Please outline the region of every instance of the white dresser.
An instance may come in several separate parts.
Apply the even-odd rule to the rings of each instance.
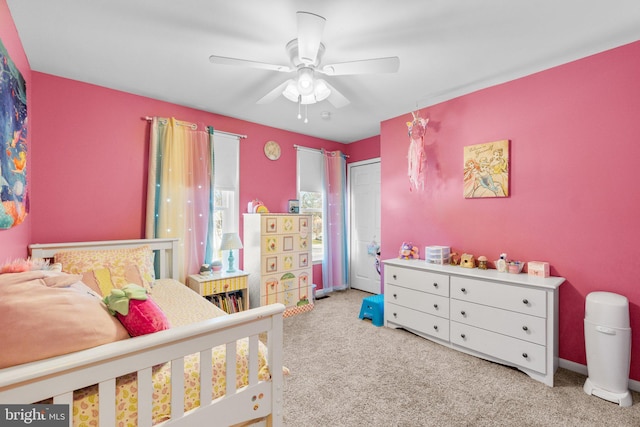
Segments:
[[[515,367],[549,386],[553,386],[554,374],[558,365],[558,289],[565,279],[560,277],[539,278],[523,274],[500,273],[496,270],[469,269],[456,266],[430,264],[422,260],[391,259],[384,261],[385,326],[404,329],[452,348],[495,362]]]

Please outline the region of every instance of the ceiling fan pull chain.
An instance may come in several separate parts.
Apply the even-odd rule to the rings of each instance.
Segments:
[[[297,118],[300,119],[302,118],[301,113],[301,99],[302,99],[301,95],[298,95],[298,113]]]
[[[309,105],[305,104],[305,116],[304,123],[308,123],[308,113],[307,115],[308,110],[308,106]]]

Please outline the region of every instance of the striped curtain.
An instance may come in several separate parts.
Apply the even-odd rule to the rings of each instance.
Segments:
[[[201,264],[211,259],[213,252],[213,237],[214,175],[213,129],[199,130],[197,125],[172,118],[167,119],[154,117],[151,122],[146,222],[146,238],[180,238],[179,265],[179,279],[184,283],[187,276],[198,272]]]
[[[346,179],[346,159],[340,151],[334,151],[324,153],[323,237],[324,241],[323,276],[323,291],[330,292],[334,290],[342,290],[349,288],[348,251],[347,228],[347,202]]]

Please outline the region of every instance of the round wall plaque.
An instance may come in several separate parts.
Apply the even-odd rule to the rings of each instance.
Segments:
[[[264,148],[264,152],[267,158],[271,160],[278,160],[281,154],[281,149],[279,145],[276,141],[269,141],[265,144]]]

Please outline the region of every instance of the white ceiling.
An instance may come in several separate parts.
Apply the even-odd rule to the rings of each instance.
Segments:
[[[640,39],[640,0],[396,0],[348,0],[301,1],[233,0],[7,0],[32,70],[107,87],[312,136],[348,143],[379,134],[379,122],[473,91],[510,80]],[[323,64],[390,56],[400,57],[399,73],[324,77],[352,101],[348,106],[336,110],[327,100],[308,107],[309,124],[296,119],[298,105],[281,97],[267,106],[254,103],[292,75],[274,71],[211,64],[208,59],[211,54],[277,64],[290,65],[284,46],[297,35],[296,11],[310,11],[327,18],[322,40],[326,48]],[[325,110],[331,113],[329,121],[320,117]]]

